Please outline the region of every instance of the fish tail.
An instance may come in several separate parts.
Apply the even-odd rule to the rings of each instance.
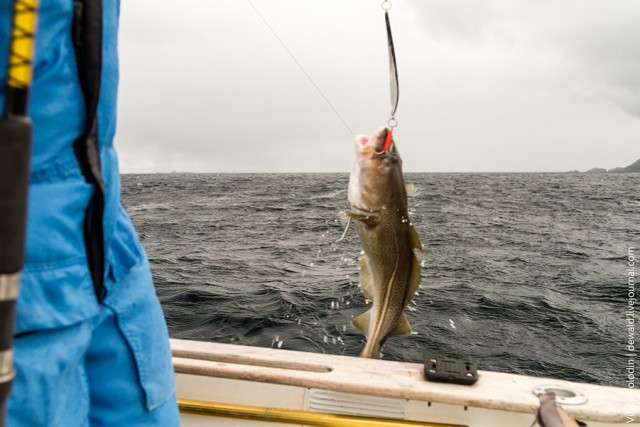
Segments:
[[[360,355],[360,357],[375,359],[379,359],[380,357],[381,350],[381,346],[379,342],[371,341],[367,341],[367,343],[365,347]]]

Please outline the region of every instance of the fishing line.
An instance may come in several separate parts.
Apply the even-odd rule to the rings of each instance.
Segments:
[[[265,18],[254,5],[251,0],[247,0],[256,13],[261,19],[266,26],[279,42],[284,49],[297,65],[327,104],[341,121],[347,130],[354,136],[356,135],[344,119],[339,113],[312,78],[303,66],[297,59],[293,53],[289,50],[283,40],[278,35]]]

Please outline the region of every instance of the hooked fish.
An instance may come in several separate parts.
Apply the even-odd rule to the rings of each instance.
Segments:
[[[422,248],[422,244],[408,217],[407,206],[407,195],[402,172],[402,161],[393,141],[386,150],[385,143],[388,130],[382,127],[373,136],[359,135],[355,137],[356,157],[350,176],[348,194],[351,210],[347,212],[349,222],[345,230],[345,235],[351,223],[355,222],[364,253],[359,261],[361,290],[366,297],[372,301],[372,308],[354,319],[352,324],[366,335],[367,341],[361,357],[379,358],[382,346],[390,336],[411,334],[411,328],[403,309],[410,303],[419,286],[421,278],[421,266],[413,250]]]

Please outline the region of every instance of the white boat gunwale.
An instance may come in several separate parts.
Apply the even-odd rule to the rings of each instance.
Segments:
[[[531,390],[545,383],[579,390],[588,397],[588,402],[582,405],[564,406],[565,411],[576,418],[585,421],[625,423],[627,419],[623,409],[628,402],[635,398],[633,390],[560,380],[486,371],[479,371],[479,380],[474,386],[467,386],[429,382],[424,379],[422,364],[370,359],[237,345],[172,339],[171,343],[176,374],[194,375],[326,390],[338,392],[438,403],[495,410],[534,414],[538,406],[538,400]]]

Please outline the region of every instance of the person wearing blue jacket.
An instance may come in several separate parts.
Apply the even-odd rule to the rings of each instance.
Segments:
[[[149,264],[128,215],[120,202],[120,182],[114,142],[118,77],[117,39],[119,7],[118,0],[41,0],[36,41],[34,75],[29,108],[34,131],[29,190],[25,266],[23,270],[17,309],[14,355],[16,374],[8,404],[7,426],[177,426],[179,421],[167,328],[154,288]],[[0,0],[0,81],[5,81],[13,4],[12,0]],[[4,89],[0,86],[0,108],[6,103]]]

